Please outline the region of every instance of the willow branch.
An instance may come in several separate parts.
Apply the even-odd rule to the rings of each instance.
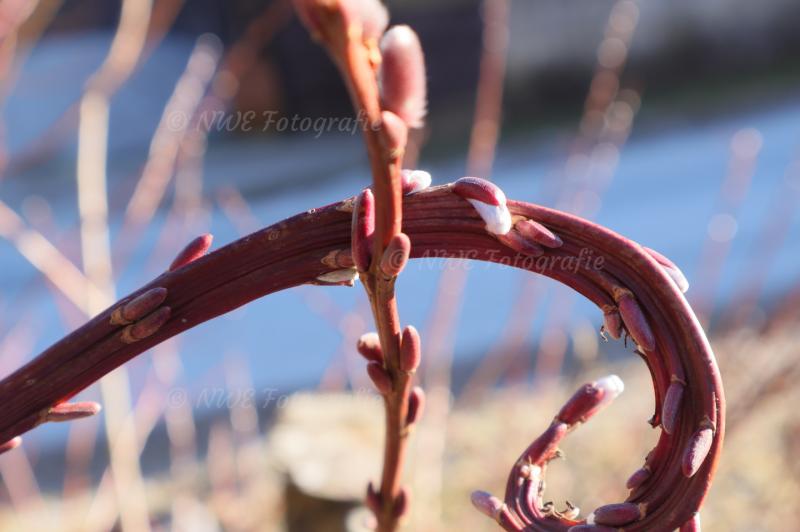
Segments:
[[[563,245],[537,253],[520,251],[519,240],[500,239],[486,230],[484,221],[471,205],[446,185],[405,196],[403,230],[412,240],[412,258],[451,257],[496,262],[551,277],[581,293],[604,311],[608,333],[615,335],[629,333],[640,345],[654,382],[656,409],[651,423],[662,430],[661,438],[646,460],[643,474],[637,471],[628,502],[646,505],[647,513],[625,530],[670,531],[693,519],[707,493],[718,462],[724,431],[724,396],[717,366],[705,335],[672,276],[646,248],[583,219],[532,204],[508,201],[513,220],[535,222],[559,237]],[[270,293],[304,284],[331,284],[330,275],[354,265],[350,249],[351,220],[355,197],[294,216],[203,256],[205,239],[191,244],[175,267],[116,303],[0,382],[0,442],[7,442],[44,422],[51,409],[139,354],[173,336]],[[573,524],[549,517],[528,530],[567,530]]]

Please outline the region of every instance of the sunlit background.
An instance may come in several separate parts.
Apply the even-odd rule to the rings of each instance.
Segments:
[[[692,286],[687,296],[712,337],[729,393],[730,431],[721,471],[703,516],[705,529],[715,531],[785,530],[800,519],[800,417],[797,413],[800,300],[800,4],[795,0],[645,1],[623,0],[400,0],[389,3],[393,22],[413,25],[427,53],[430,116],[408,158],[442,184],[470,174],[493,179],[511,197],[558,208],[589,218],[667,255],[682,268]],[[0,371],[3,377],[116,300],[162,273],[182,245],[204,231],[215,234],[215,248],[290,215],[351,196],[370,182],[366,153],[340,76],[322,49],[310,40],[286,0],[40,0],[2,0],[0,8]],[[0,457],[0,530],[220,530],[357,531],[365,525],[359,500],[380,469],[382,410],[353,344],[372,324],[363,289],[307,287],[273,295],[159,345],[79,396],[104,404],[103,416],[67,424],[47,424],[25,435],[23,446]],[[645,366],[621,342],[604,342],[599,333],[601,314],[587,301],[550,281],[499,266],[432,259],[412,262],[398,282],[401,318],[422,332],[425,362],[420,377],[431,404],[415,437],[407,476],[415,494],[408,530],[493,530],[495,526],[469,508],[469,491],[479,488],[500,492],[515,457],[548,423],[561,402],[580,383],[616,371],[629,386],[617,403],[569,440],[565,461],[552,467],[547,497],[563,508],[565,498],[587,510],[625,497],[626,475],[638,468],[657,435],[647,424],[653,400]]]

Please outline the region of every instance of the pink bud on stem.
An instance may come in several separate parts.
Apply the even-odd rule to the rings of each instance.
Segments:
[[[583,418],[584,422],[606,407],[624,391],[624,383],[618,376],[613,374],[597,380],[592,385],[603,391],[602,397],[596,406],[584,414]]]
[[[640,347],[646,351],[653,351],[656,345],[654,336],[651,328],[641,308],[633,295],[629,292],[623,292],[619,298],[618,303],[620,314],[628,331],[633,339]]]
[[[123,325],[132,323],[142,318],[160,306],[166,298],[168,292],[166,288],[160,287],[156,287],[143,293],[121,306],[116,308],[112,313],[110,323],[116,325]]]
[[[597,387],[594,383],[583,385],[568,401],[562,408],[557,416],[558,420],[570,426],[585,420],[585,415],[595,409],[600,405],[602,400],[605,395],[605,389]]]
[[[406,487],[401,487],[398,495],[394,502],[393,513],[394,517],[399,518],[405,515],[408,511],[410,504],[410,493]]]
[[[529,256],[536,257],[541,256],[544,252],[543,248],[538,244],[518,231],[515,228],[506,234],[498,237],[501,242],[515,251]]]
[[[389,277],[395,277],[400,274],[407,264],[411,250],[411,243],[409,237],[403,233],[396,233],[390,240],[381,258],[380,267],[384,274]]]
[[[662,417],[661,421],[663,430],[668,434],[673,434],[676,428],[678,415],[681,406],[684,390],[684,383],[673,379],[667,390],[662,408]]]
[[[594,523],[599,525],[622,526],[641,519],[643,515],[642,510],[639,505],[631,503],[617,503],[603,506],[596,509],[593,513],[594,519]]]
[[[474,177],[462,177],[453,184],[453,192],[465,199],[472,205],[485,222],[487,231],[496,235],[504,235],[508,234],[512,226],[511,216],[506,204],[506,197],[501,189],[489,181]]]
[[[205,255],[213,241],[213,235],[209,234],[203,234],[193,240],[178,254],[169,267],[168,271],[172,272],[192,262]]]
[[[360,272],[364,272],[368,270],[371,262],[371,255],[372,251],[375,227],[375,201],[373,193],[371,189],[365,189],[357,197],[354,205],[352,222],[351,227],[351,252],[356,269]]]
[[[505,194],[497,185],[487,180],[476,177],[462,177],[453,184],[453,192],[463,198],[468,199],[476,200],[489,205],[496,206],[506,205],[507,201]]]
[[[101,405],[95,402],[79,402],[77,403],[63,403],[50,408],[45,417],[45,422],[62,422],[76,420],[95,415],[101,411]]]
[[[634,490],[638,488],[651,477],[651,472],[649,466],[645,466],[639,469],[631,475],[628,479],[626,483],[626,487],[630,490]]]
[[[406,426],[411,426],[420,420],[424,411],[425,401],[425,392],[418,386],[412,389],[410,393],[406,421]]]
[[[678,266],[665,256],[652,248],[644,247],[645,251],[659,263],[667,274],[674,282],[678,288],[682,293],[686,293],[689,288],[689,283],[685,276]]]
[[[389,158],[393,160],[399,158],[404,154],[408,140],[408,128],[405,122],[401,118],[391,111],[382,111],[381,116],[381,121],[379,129],[380,138],[384,149]]]
[[[126,327],[122,332],[121,339],[124,343],[132,343],[146,338],[157,332],[169,318],[171,314],[171,308],[167,306],[163,306],[139,321]]]
[[[419,334],[413,326],[409,325],[403,330],[400,349],[400,353],[399,366],[402,371],[411,373],[417,370],[421,360],[421,343]]]
[[[391,392],[393,387],[391,378],[382,363],[372,361],[367,364],[367,372],[378,392],[382,395],[387,395]]]
[[[380,344],[379,335],[375,332],[369,332],[360,337],[357,342],[357,350],[366,360],[383,364],[384,360],[383,352]]]
[[[484,491],[474,491],[471,495],[471,503],[479,512],[491,518],[496,520],[500,512],[502,511],[504,504],[500,499]]]
[[[521,220],[515,224],[515,229],[521,234],[536,243],[549,248],[560,248],[563,244],[563,240],[541,224],[533,220],[527,219]]]
[[[427,105],[427,96],[425,63],[421,45],[417,35],[409,26],[399,25],[391,28],[385,33],[380,43],[382,58],[379,74],[380,91],[383,107],[399,116],[411,128],[419,128],[423,126]]]
[[[682,471],[685,477],[690,478],[694,476],[701,467],[705,460],[711,448],[713,441],[713,430],[709,427],[702,427],[695,432],[690,439],[684,452],[682,464]]]

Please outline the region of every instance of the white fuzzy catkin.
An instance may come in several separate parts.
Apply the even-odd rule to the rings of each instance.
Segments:
[[[358,271],[354,268],[350,268],[348,269],[344,269],[332,271],[317,277],[317,280],[324,282],[333,283],[355,282],[358,278]]]
[[[423,170],[417,170],[403,169],[402,171],[403,189],[406,194],[420,191],[429,187],[432,182],[431,174]]]
[[[497,206],[491,205],[478,200],[466,198],[473,206],[484,221],[488,232],[499,235],[505,235],[512,229],[512,221],[510,212],[504,202]]]

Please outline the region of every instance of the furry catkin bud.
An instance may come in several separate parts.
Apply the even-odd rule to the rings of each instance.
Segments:
[[[680,527],[679,532],[701,532],[701,524],[700,517],[699,513],[695,513],[691,519],[685,523]]]
[[[642,515],[641,509],[638,505],[630,503],[619,503],[602,506],[593,511],[595,524],[601,525],[620,526],[628,524],[641,519]]]
[[[503,508],[504,504],[500,499],[484,491],[474,491],[471,495],[471,503],[481,513],[491,518],[496,520]]]
[[[541,224],[528,218],[527,220],[521,220],[515,224],[515,230],[537,244],[550,248],[557,248],[563,246],[563,240]]]
[[[348,268],[346,269],[335,270],[318,276],[316,279],[319,283],[327,285],[339,285],[352,286],[358,277],[358,271],[354,268]]]
[[[192,262],[205,255],[213,241],[213,235],[209,234],[203,234],[193,240],[178,254],[169,267],[168,271],[172,272]]]
[[[624,392],[624,382],[616,375],[611,374],[595,381],[594,386],[604,391],[603,397],[593,411],[592,411],[587,414],[587,418],[603,409],[621,394]]]
[[[375,386],[377,391],[382,395],[386,395],[391,392],[393,387],[390,375],[388,373],[382,364],[378,362],[369,362],[367,366],[367,373]]]
[[[713,429],[706,427],[697,430],[690,439],[684,452],[682,464],[682,473],[688,478],[694,476],[701,467],[705,460],[711,448],[713,441]]]
[[[144,318],[135,323],[128,326],[122,331],[121,340],[125,343],[132,343],[146,338],[157,332],[169,318],[171,314],[171,307],[165,306],[158,309]]]
[[[584,421],[586,414],[596,409],[601,403],[605,394],[605,389],[599,387],[592,383],[584,385],[575,393],[561,409],[557,416],[558,420],[569,425]]]
[[[80,402],[76,403],[63,403],[50,408],[45,417],[45,421],[50,422],[62,422],[75,420],[95,415],[101,411],[101,405],[95,402]]]
[[[390,159],[396,159],[404,154],[408,139],[408,128],[405,122],[399,116],[392,112],[384,110],[381,114],[381,121],[379,129],[380,138],[384,148]]]
[[[416,423],[421,418],[424,411],[425,401],[425,392],[418,386],[412,389],[409,396],[409,401],[406,420],[406,426],[410,426]]]
[[[415,327],[409,325],[403,331],[401,340],[399,365],[401,370],[405,372],[415,372],[419,365],[421,360],[421,343],[419,334]]]
[[[380,43],[382,58],[379,74],[380,91],[383,107],[399,116],[411,128],[419,128],[423,126],[427,105],[426,77],[424,56],[418,36],[411,28],[405,25],[399,25],[391,28],[385,33]]]
[[[473,206],[484,221],[488,232],[498,235],[507,235],[512,227],[511,215],[506,205],[506,196],[500,188],[486,180],[473,177],[464,177],[456,181],[453,186],[453,192],[465,199]]]
[[[681,406],[684,390],[684,385],[679,381],[673,380],[667,390],[662,408],[662,420],[661,418],[662,427],[667,434],[673,434],[676,427],[678,415]]]
[[[384,358],[378,334],[375,332],[369,332],[360,337],[357,342],[357,351],[368,361],[378,362],[383,365]]]
[[[5,443],[0,444],[0,454],[3,454],[16,448],[20,446],[22,442],[22,438],[18,436],[8,441],[4,442]]]
[[[360,272],[364,272],[368,270],[371,262],[371,255],[372,251],[375,227],[375,202],[373,192],[369,189],[365,189],[357,197],[354,206],[351,227],[351,252],[356,269]]]
[[[422,170],[417,170],[403,169],[401,172],[401,185],[403,194],[410,194],[430,187],[432,180],[431,174]]]
[[[633,339],[640,347],[646,351],[653,351],[656,345],[654,336],[651,328],[640,306],[632,294],[628,293],[623,293],[618,302],[620,314],[628,331]]]
[[[136,321],[142,318],[160,306],[166,298],[167,294],[167,289],[162,287],[156,287],[141,294],[113,311],[111,318],[111,323],[115,325],[125,325]]]
[[[394,277],[400,274],[405,267],[408,261],[411,249],[411,243],[409,237],[403,233],[399,233],[392,236],[381,258],[380,267],[384,274],[389,277]]]

